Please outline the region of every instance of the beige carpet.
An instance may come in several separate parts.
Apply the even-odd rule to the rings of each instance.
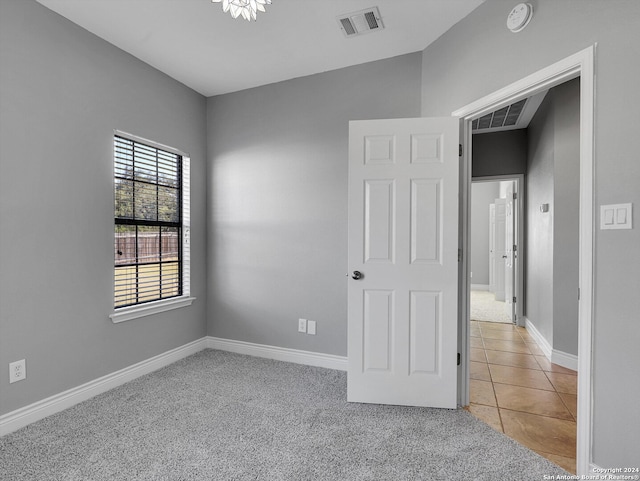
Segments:
[[[472,290],[470,298],[470,316],[471,320],[507,323],[511,323],[511,320],[505,311],[505,302],[497,301],[496,302],[494,293],[487,291]]]

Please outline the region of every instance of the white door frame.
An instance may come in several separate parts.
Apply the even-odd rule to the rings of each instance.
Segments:
[[[469,405],[469,330],[468,326],[470,281],[469,276],[469,224],[472,145],[472,120],[517,101],[553,87],[580,76],[580,200],[579,277],[578,366],[577,447],[576,467],[578,475],[586,475],[590,472],[592,460],[592,354],[593,311],[594,207],[594,77],[594,60],[596,45],[593,45],[465,106],[451,113],[461,120],[461,141],[463,148],[460,170],[461,186],[461,209],[460,218],[461,248],[464,253],[460,268],[459,326],[461,353],[461,363],[458,380],[460,405]]]
[[[523,237],[524,233],[524,211],[525,185],[524,174],[506,174],[504,175],[497,175],[472,177],[471,181],[475,183],[486,182],[515,181],[516,187],[516,191],[518,196],[517,203],[517,220],[515,228],[515,236],[517,240],[517,246],[518,252],[514,259],[514,265],[516,274],[514,281],[514,295],[517,299],[515,310],[517,319],[517,326],[524,326],[524,276],[523,263],[524,241]],[[471,252],[466,249],[465,252]],[[468,292],[470,294],[470,286]],[[469,280],[469,287],[471,283]]]

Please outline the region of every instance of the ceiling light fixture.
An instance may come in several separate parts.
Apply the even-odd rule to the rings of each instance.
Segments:
[[[225,13],[229,11],[234,19],[241,16],[248,21],[252,19],[256,21],[257,11],[266,12],[265,5],[270,5],[272,0],[212,0],[212,3],[222,3],[223,11]]]

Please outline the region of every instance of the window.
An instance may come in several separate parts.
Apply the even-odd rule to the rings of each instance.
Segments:
[[[172,300],[189,297],[189,157],[171,148],[117,132],[114,138],[114,301],[115,314],[110,317],[116,322],[167,309],[157,309],[157,301]],[[141,310],[136,308],[142,305],[152,308]],[[159,305],[174,307],[167,301]],[[128,315],[124,318],[118,314],[123,311]]]

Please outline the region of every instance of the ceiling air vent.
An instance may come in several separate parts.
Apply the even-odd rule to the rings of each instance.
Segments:
[[[351,37],[378,30],[382,30],[384,27],[379,11],[377,7],[372,7],[363,10],[347,14],[341,15],[337,18],[338,23],[343,33],[347,37]]]
[[[473,133],[481,133],[520,129],[527,128],[530,122],[548,91],[544,91],[533,96],[514,103],[476,119],[472,123]]]

